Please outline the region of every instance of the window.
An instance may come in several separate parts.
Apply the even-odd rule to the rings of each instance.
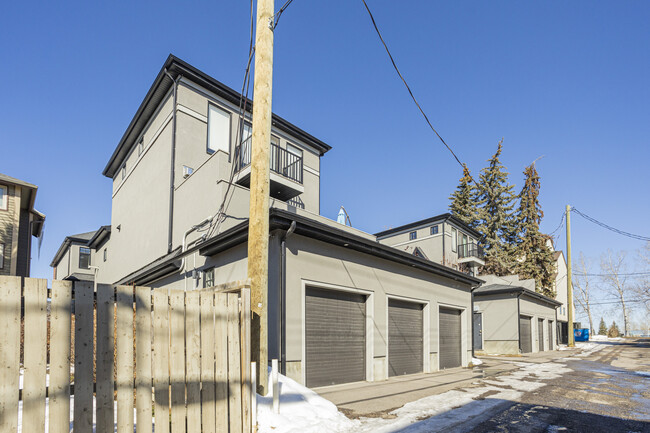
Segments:
[[[301,158],[302,158],[303,154],[303,150],[293,145],[287,143],[287,150],[288,152]]]
[[[430,228],[430,234],[432,235],[437,234],[439,229],[438,230],[438,225],[435,225]]]
[[[206,288],[213,287],[215,286],[215,282],[214,278],[215,268],[211,268],[203,271],[203,287]]]
[[[409,240],[413,240],[417,239],[417,232],[415,231],[409,233]]]
[[[141,138],[138,144],[138,156],[139,156],[143,153],[144,147],[144,143],[143,138]]]
[[[126,176],[126,164],[124,164],[121,169],[121,179],[124,180]]]
[[[103,261],[106,262],[107,260],[107,249],[106,247],[103,251]]]
[[[214,105],[209,104],[208,123],[207,152],[209,153],[213,153],[219,150],[229,154],[230,142],[230,113]]]
[[[451,229],[452,239],[452,251],[455,252],[457,251],[458,241],[458,233],[457,229],[453,228]]]
[[[193,172],[193,168],[183,165],[183,178],[186,178],[190,176]]]
[[[4,260],[5,244],[0,244],[0,269],[4,269]]]
[[[0,210],[7,210],[8,208],[8,188],[5,186],[0,185]]]
[[[79,252],[79,268],[82,269],[89,269],[90,263],[90,248],[80,247]]]

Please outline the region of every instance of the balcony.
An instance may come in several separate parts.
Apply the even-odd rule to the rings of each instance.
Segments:
[[[467,263],[471,266],[482,266],[485,264],[484,259],[484,254],[483,247],[479,245],[475,244],[462,244],[458,246],[458,263]]]
[[[303,181],[303,158],[288,151],[272,143],[270,146],[270,196],[283,201],[287,201],[292,199],[304,192]],[[250,187],[251,153],[251,141],[248,140],[236,147],[235,156],[235,161],[236,183],[248,188]]]

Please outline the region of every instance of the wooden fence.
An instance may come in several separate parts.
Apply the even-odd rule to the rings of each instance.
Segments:
[[[31,432],[60,433],[72,431],[76,433],[104,432],[152,432],[154,427],[156,433],[203,432],[251,432],[251,400],[254,396],[250,386],[250,287],[247,283],[233,284],[197,291],[154,289],[143,287],[99,285],[95,294],[92,284],[53,280],[51,291],[47,287],[47,280],[0,276],[0,433]],[[24,334],[24,350],[21,350],[21,327]]]

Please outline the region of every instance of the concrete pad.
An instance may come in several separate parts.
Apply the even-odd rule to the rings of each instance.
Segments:
[[[317,388],[313,391],[332,402],[349,417],[371,416],[381,416],[392,410],[400,407],[409,402],[433,395],[440,394],[453,389],[470,386],[476,380],[516,369],[518,367],[511,363],[505,363],[497,361],[488,361],[481,365],[472,369],[458,368],[427,374],[419,374],[393,377],[385,381],[377,382],[360,382]]]

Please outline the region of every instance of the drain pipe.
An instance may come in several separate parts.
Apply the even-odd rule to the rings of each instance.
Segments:
[[[290,226],[281,239],[281,263],[280,276],[281,286],[279,295],[279,299],[281,319],[280,346],[281,368],[281,373],[286,375],[286,305],[285,301],[286,293],[286,239],[293,234],[296,228],[296,221],[292,221]]]
[[[193,226],[185,232],[183,237],[181,254],[182,256],[182,261],[180,267],[180,273],[183,273],[185,270],[186,258],[184,254],[189,246],[187,243],[187,236],[211,221],[213,217],[209,215],[209,217],[205,219],[199,223]]]
[[[178,82],[183,76],[179,74],[175,80],[165,67],[164,73],[172,80],[173,86],[173,96],[172,119],[172,131],[171,154],[170,181],[169,213],[168,246],[168,253],[172,252],[173,222],[174,190],[175,166],[176,133],[176,128],[177,118],[176,114],[177,108],[177,92]]]

